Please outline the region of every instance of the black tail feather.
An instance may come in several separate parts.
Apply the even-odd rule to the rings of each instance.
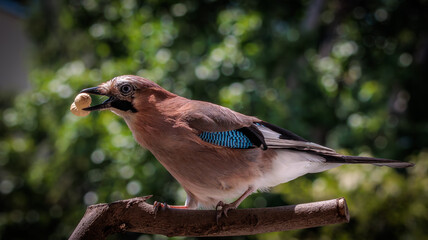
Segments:
[[[327,160],[327,162],[337,163],[352,164],[371,164],[381,166],[386,166],[394,168],[405,168],[414,166],[414,164],[413,163],[405,162],[394,160],[378,158],[371,157],[349,156],[345,156],[341,155],[343,156],[324,156]]]

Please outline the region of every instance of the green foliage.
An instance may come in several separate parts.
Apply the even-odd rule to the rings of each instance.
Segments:
[[[183,204],[185,197],[184,191],[151,154],[137,145],[127,127],[120,118],[109,112],[92,113],[83,119],[73,116],[68,109],[75,95],[83,88],[93,86],[122,74],[141,75],[182,96],[214,102],[287,128],[308,139],[332,147],[345,154],[370,155],[414,162],[417,166],[406,171],[370,166],[344,166],[321,174],[309,175],[274,188],[271,193],[254,194],[242,203],[242,207],[259,207],[301,203],[343,196],[347,199],[352,218],[351,223],[325,227],[244,237],[250,239],[282,239],[286,238],[335,239],[361,238],[368,239],[421,239],[428,234],[428,187],[428,154],[426,96],[427,53],[425,1],[411,5],[404,1],[356,2],[326,1],[317,8],[318,1],[289,2],[275,1],[187,1],[173,4],[168,1],[65,1],[39,2],[28,22],[28,30],[35,42],[34,65],[31,76],[32,89],[18,96],[10,103],[2,101],[0,128],[0,239],[66,239],[82,217],[86,205],[151,194],[155,195],[154,200]],[[138,235],[115,236],[122,239],[137,239]],[[152,239],[150,235],[139,239]]]

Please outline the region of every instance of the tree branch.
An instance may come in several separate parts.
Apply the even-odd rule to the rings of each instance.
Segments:
[[[239,209],[229,211],[228,217],[222,217],[217,225],[215,210],[188,210],[167,208],[159,210],[155,216],[153,206],[145,202],[152,196],[147,196],[103,204],[91,205],[68,240],[81,240],[85,239],[98,240],[105,239],[108,235],[120,232],[137,232],[151,234],[160,234],[168,236],[226,236],[249,235],[268,232],[281,231],[314,227],[340,223],[349,222],[349,214],[345,199],[341,198],[304,204],[266,208]]]

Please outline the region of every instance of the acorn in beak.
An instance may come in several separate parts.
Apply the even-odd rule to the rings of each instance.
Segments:
[[[97,95],[108,96],[109,98],[102,103],[97,105],[91,106],[83,109],[83,110],[88,111],[93,111],[107,109],[112,107],[112,102],[116,101],[114,100],[116,99],[112,96],[107,95],[105,92],[105,90],[99,87],[90,87],[92,88],[87,88],[80,91],[80,93],[84,93]]]
[[[92,111],[103,110],[107,109],[114,108],[124,111],[126,111],[137,112],[137,111],[133,106],[131,102],[124,100],[119,99],[106,91],[106,89],[102,87],[94,87],[90,88],[87,88],[80,91],[80,93],[84,93],[98,95],[110,97],[102,103],[97,105],[91,106],[83,109],[83,110],[88,111]]]

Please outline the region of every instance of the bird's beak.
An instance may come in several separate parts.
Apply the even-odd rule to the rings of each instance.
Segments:
[[[91,88],[87,88],[80,91],[80,93],[84,93],[91,94],[107,96],[110,97],[102,103],[97,105],[91,106],[83,109],[83,110],[88,111],[93,111],[107,109],[112,107],[111,104],[115,99],[114,97],[106,93],[106,92],[103,88],[97,87],[93,87]]]

